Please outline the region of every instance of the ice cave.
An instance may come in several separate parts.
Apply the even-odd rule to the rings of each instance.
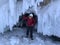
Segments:
[[[46,2],[47,4],[45,4],[45,0],[3,0],[4,1],[0,0],[0,33],[4,33],[4,31],[6,31],[9,29],[12,31],[12,28],[14,24],[16,24],[18,22],[18,19],[21,14],[24,14],[25,12],[30,12],[33,11],[37,16],[38,17],[38,25],[36,26],[37,27],[37,33],[42,33],[43,35],[48,35],[48,36],[54,35],[60,37],[60,7],[59,4],[60,4],[60,0],[50,0],[48,2]],[[50,2],[49,2],[50,1]],[[48,2],[49,2],[49,3]]]

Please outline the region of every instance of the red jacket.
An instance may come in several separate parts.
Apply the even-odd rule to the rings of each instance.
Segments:
[[[23,19],[28,21],[27,22],[26,24],[28,25],[26,26],[34,26],[35,22],[34,18],[29,19],[29,18],[24,16]]]

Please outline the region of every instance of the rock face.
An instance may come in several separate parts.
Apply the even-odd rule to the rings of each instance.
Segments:
[[[43,2],[40,2],[41,7],[45,6],[51,2],[51,0],[43,0]]]
[[[45,0],[43,1],[45,5],[51,2],[51,0]]]

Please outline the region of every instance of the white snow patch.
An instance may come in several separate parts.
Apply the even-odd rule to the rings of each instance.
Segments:
[[[19,38],[13,36],[13,37],[10,38],[10,44],[13,45],[18,45],[20,42]]]

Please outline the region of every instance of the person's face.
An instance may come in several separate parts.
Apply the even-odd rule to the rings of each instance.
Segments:
[[[29,16],[29,20],[30,19],[33,17]]]

